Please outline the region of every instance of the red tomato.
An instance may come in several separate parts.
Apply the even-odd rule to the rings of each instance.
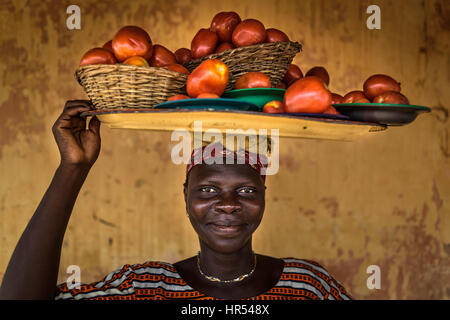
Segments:
[[[342,103],[343,97],[340,95],[336,93],[331,93],[332,95],[332,100],[331,104],[338,104]]]
[[[192,72],[188,77],[186,87],[188,95],[194,98],[203,93],[214,93],[221,97],[228,83],[229,75],[229,71],[227,65],[218,59],[210,59],[204,61],[196,68]]]
[[[210,28],[211,31],[217,33],[218,37],[221,42],[232,42],[232,34],[235,28],[241,21],[240,16],[235,12],[219,12],[213,19]]]
[[[226,42],[222,43],[216,48],[215,53],[219,53],[224,51],[227,50],[235,48],[233,44],[231,43]]]
[[[176,94],[178,95],[175,95],[167,99],[169,100],[166,101],[184,100],[182,99],[192,99],[189,96],[181,94]]]
[[[128,57],[125,61],[122,62],[125,64],[140,66],[143,66],[148,67],[149,65],[147,61],[142,57],[138,56]]]
[[[281,101],[273,100],[275,101],[271,101],[265,104],[263,108],[263,112],[268,113],[283,113],[285,112],[285,108],[283,102]]]
[[[102,48],[93,48],[86,52],[83,56],[81,60],[79,65],[80,67],[82,66],[96,64],[115,64],[117,63],[116,59],[112,53],[106,49]]]
[[[286,89],[287,87],[286,83],[282,81],[280,81],[276,87],[277,88],[282,89]]]
[[[112,46],[112,40],[107,41],[105,44],[104,44],[102,48],[106,49],[112,53],[114,54],[114,52]]]
[[[340,114],[333,106],[329,106],[323,113],[327,114],[331,114],[340,115]]]
[[[151,67],[161,67],[170,64],[175,64],[177,63],[175,55],[170,50],[163,46],[156,43],[153,47],[153,53],[150,59],[149,58],[149,63]]]
[[[386,91],[390,91],[399,92],[401,91],[400,84],[395,80],[389,76],[381,74],[377,74],[369,77],[364,83],[363,87],[364,93],[368,99],[372,99]]]
[[[409,105],[409,100],[402,94],[398,92],[392,91],[386,91],[379,95],[374,98],[373,101],[375,103],[379,103],[398,104]]]
[[[353,103],[370,103],[370,101],[366,98],[359,98],[355,100],[354,99]]]
[[[271,86],[271,82],[269,77],[265,74],[261,72],[249,72],[245,74],[238,78],[234,85],[235,90],[236,89],[257,88],[270,88]]]
[[[303,78],[303,74],[301,70],[298,66],[294,64],[290,64],[285,74],[283,81],[287,86],[288,87],[295,81],[300,79]]]
[[[315,76],[321,78],[325,83],[328,87],[330,80],[329,75],[327,71],[324,67],[318,66],[312,68],[306,73],[305,77],[310,76]]]
[[[264,43],[266,39],[267,35],[266,29],[263,24],[259,21],[255,19],[246,19],[239,23],[234,30],[232,36],[232,43],[237,47],[241,47],[254,45]]]
[[[280,30],[274,28],[270,28],[266,30],[267,35],[266,40],[266,42],[270,43],[277,42],[288,42],[290,41],[288,36],[283,32]]]
[[[214,52],[219,40],[217,34],[213,32],[208,29],[200,29],[194,37],[191,43],[191,50],[193,59],[198,59],[205,56],[212,54]]]
[[[177,62],[177,63],[182,65],[188,62],[192,59],[192,54],[190,49],[186,48],[180,48],[175,51],[175,54],[174,52]]]
[[[183,66],[179,64],[167,64],[169,65],[165,65],[164,67],[172,71],[175,71],[181,73],[188,74],[186,75],[190,74],[189,70],[187,69]]]
[[[141,56],[148,60],[149,60],[152,54],[153,48],[151,39],[147,32],[143,29],[139,27],[135,26],[125,26],[118,31],[114,37],[112,41],[112,46],[116,57],[118,61],[122,62],[127,58],[133,56]]]
[[[329,107],[331,103],[331,93],[326,87],[325,83],[320,78],[313,76],[309,76],[296,81],[286,90],[284,97],[284,103],[286,112],[295,113],[321,113]]]
[[[357,90],[349,92],[343,97],[341,104],[342,103],[353,103],[357,100],[366,99],[368,98],[364,95],[364,92]]]
[[[198,95],[197,98],[203,98],[207,99],[216,98],[220,98],[217,94],[211,93],[202,93]]]

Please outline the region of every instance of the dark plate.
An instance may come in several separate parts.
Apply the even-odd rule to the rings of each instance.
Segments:
[[[171,101],[162,103],[155,106],[154,109],[186,109],[205,110],[214,111],[232,110],[255,111],[259,111],[259,107],[254,104],[249,102],[231,99],[218,98],[212,99],[197,99],[187,99]]]
[[[348,103],[346,104],[334,104],[333,106],[342,114],[349,116],[351,120],[357,121],[372,122],[392,126],[400,126],[413,122],[419,114],[432,111],[429,107],[410,105],[391,104],[369,103]]]

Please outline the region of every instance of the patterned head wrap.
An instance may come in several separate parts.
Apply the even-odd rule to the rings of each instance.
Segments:
[[[240,149],[236,151],[230,150],[226,148],[219,142],[215,142],[195,149],[192,152],[191,157],[186,169],[186,177],[194,166],[200,164],[245,164],[249,165],[261,175],[264,180],[265,178],[265,174],[268,164],[268,159],[266,155],[262,154],[257,154],[244,149]]]

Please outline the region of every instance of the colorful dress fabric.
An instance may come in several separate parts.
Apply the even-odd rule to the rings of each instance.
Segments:
[[[142,264],[126,265],[116,271],[110,273],[103,280],[89,284],[81,284],[78,288],[68,289],[66,282],[57,286],[55,296],[56,300],[74,299],[79,300],[83,299],[94,300],[168,300],[181,299],[204,300],[221,300],[214,297],[210,297],[190,287],[181,277],[172,264],[163,262],[151,261]],[[352,299],[342,285],[336,280],[321,266],[314,261],[291,258],[284,258],[284,268],[281,276],[276,285],[266,292],[243,300],[347,300]]]

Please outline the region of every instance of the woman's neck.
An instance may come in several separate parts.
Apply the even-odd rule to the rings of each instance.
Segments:
[[[240,276],[250,273],[255,266],[255,259],[250,240],[246,245],[237,251],[230,253],[225,253],[216,251],[210,248],[201,242],[200,245],[201,249],[200,256],[200,269],[205,275],[215,277],[221,280],[229,280],[237,278]]]

